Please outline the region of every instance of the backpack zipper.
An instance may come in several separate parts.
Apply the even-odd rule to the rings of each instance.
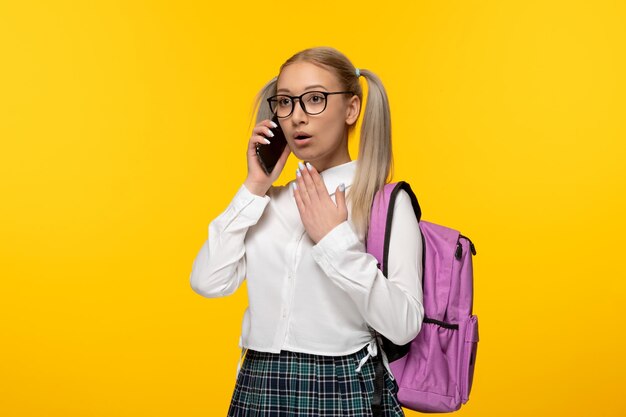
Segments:
[[[460,242],[461,237],[462,238],[466,239],[469,243],[471,252],[473,255],[476,255],[476,250],[474,245],[471,240],[467,237],[459,233],[459,235],[457,239],[457,245],[455,253],[455,258],[460,261],[462,254],[462,246]]]

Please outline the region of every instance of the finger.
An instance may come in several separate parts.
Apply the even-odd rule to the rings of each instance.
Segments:
[[[269,144],[272,142],[267,137],[260,135],[253,135],[251,138],[251,142],[253,142],[256,146],[256,143],[265,144]]]
[[[301,171],[298,168],[296,171],[296,180],[297,188],[301,196],[303,203],[307,206],[311,204],[311,201],[309,193],[306,185],[303,178]]]
[[[263,126],[274,129],[274,127],[275,129],[278,125],[273,122],[272,120],[268,119],[263,119],[257,123],[255,127]]]
[[[265,119],[261,121],[267,126],[274,128],[278,127],[278,123],[277,125],[273,120],[269,119]]]
[[[270,144],[273,137],[274,137],[274,133],[272,130],[279,126],[271,120],[265,119],[261,121],[253,128],[249,145],[248,150],[250,154],[256,153],[256,146],[258,143],[263,144]]]
[[[319,198],[323,198],[324,196],[328,196],[330,200],[330,196],[327,189],[322,177],[319,173],[315,167],[308,163],[306,165],[309,169],[310,176],[316,189]]]
[[[342,182],[337,188],[337,190],[335,193],[335,201],[337,205],[337,208],[343,219],[347,219],[347,215],[348,213],[345,195],[345,186]]]
[[[272,137],[274,137],[274,133],[273,132],[269,126],[262,125],[258,125],[253,129],[252,134],[255,135],[259,135],[267,138],[271,140]]]
[[[306,189],[310,199],[315,202],[319,201],[320,197],[318,194],[318,191],[314,182],[311,176],[310,169],[314,169],[308,162],[306,166],[299,161],[300,170],[302,174],[302,178],[306,187]]]
[[[265,145],[269,143],[269,142],[265,137],[257,135],[253,135],[250,139],[248,148],[248,152],[251,156],[252,155],[256,154],[256,148],[257,144]]]
[[[300,191],[295,182],[293,182],[291,187],[297,207],[301,217],[304,214],[305,210],[305,206],[302,200],[301,194]]]

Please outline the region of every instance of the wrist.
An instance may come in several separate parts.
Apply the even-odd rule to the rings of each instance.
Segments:
[[[253,181],[245,180],[244,185],[251,193],[261,197],[265,196],[266,193],[268,189],[268,187],[264,185],[252,182]]]

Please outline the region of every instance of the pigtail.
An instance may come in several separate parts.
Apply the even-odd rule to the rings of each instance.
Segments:
[[[352,221],[361,237],[365,236],[369,225],[372,203],[376,192],[382,189],[392,176],[393,166],[393,161],[391,137],[391,121],[388,97],[380,79],[373,72],[360,68],[360,73],[368,82],[367,100],[362,120],[357,168],[354,181],[351,187],[352,209]]]

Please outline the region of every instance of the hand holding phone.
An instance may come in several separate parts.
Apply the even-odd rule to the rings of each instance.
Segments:
[[[253,193],[260,196],[264,195],[278,177],[284,166],[291,150],[287,144],[277,119],[273,118],[274,126],[269,119],[261,120],[254,128],[248,143],[247,159],[248,167],[248,173],[244,185]],[[276,157],[279,149],[282,152]],[[271,131],[275,136],[270,135]],[[274,148],[269,149],[273,144]]]
[[[274,137],[266,137],[270,142],[270,144],[256,144],[256,153],[262,168],[268,176],[271,174],[287,145],[287,141],[276,116],[271,119],[278,126],[271,129],[274,134]]]

